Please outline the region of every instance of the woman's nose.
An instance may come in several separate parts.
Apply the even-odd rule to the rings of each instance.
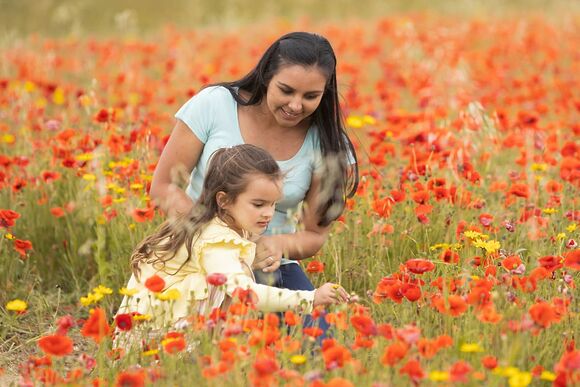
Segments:
[[[289,106],[295,114],[296,113],[301,112],[302,108],[302,103],[301,98],[297,97],[293,97],[295,98],[292,98],[289,104]]]

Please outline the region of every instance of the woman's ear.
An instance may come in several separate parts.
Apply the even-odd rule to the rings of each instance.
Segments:
[[[216,193],[216,201],[219,207],[223,209],[225,209],[228,204],[228,196],[225,192],[221,191],[220,191]]]

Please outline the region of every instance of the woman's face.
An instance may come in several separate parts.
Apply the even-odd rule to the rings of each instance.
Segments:
[[[303,120],[311,115],[318,107],[321,101],[327,81],[326,75],[317,66],[283,65],[279,70],[272,78],[267,86],[266,103],[269,111],[273,116],[278,124],[283,127],[294,127],[300,124]]]

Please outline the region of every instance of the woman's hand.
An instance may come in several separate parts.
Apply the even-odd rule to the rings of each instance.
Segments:
[[[280,265],[283,254],[283,249],[275,236],[262,236],[256,241],[256,254],[252,268],[255,270],[261,270],[265,272],[272,272],[278,269]]]
[[[318,288],[315,292],[313,305],[315,306],[321,305],[338,304],[348,302],[350,298],[348,294],[342,286],[336,284],[330,283],[326,283]]]

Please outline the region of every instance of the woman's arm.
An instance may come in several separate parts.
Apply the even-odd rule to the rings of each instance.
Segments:
[[[195,135],[184,122],[178,119],[176,124],[171,134],[168,142],[162,152],[154,173],[150,191],[150,195],[156,205],[157,205],[170,216],[188,212],[193,205],[193,201],[178,184],[178,176],[182,174],[188,177],[200,158],[204,145]]]
[[[318,226],[319,218],[316,212],[318,205],[318,192],[320,188],[320,178],[313,176],[310,188],[304,200],[303,211],[301,221],[301,230],[291,234],[284,234],[261,237],[256,241],[257,245],[256,258],[253,267],[255,269],[263,269],[268,272],[276,270],[279,266],[281,257],[284,257],[298,260],[310,257],[317,253],[321,248],[327,239],[331,226],[322,227]],[[274,262],[267,258],[272,257]]]

